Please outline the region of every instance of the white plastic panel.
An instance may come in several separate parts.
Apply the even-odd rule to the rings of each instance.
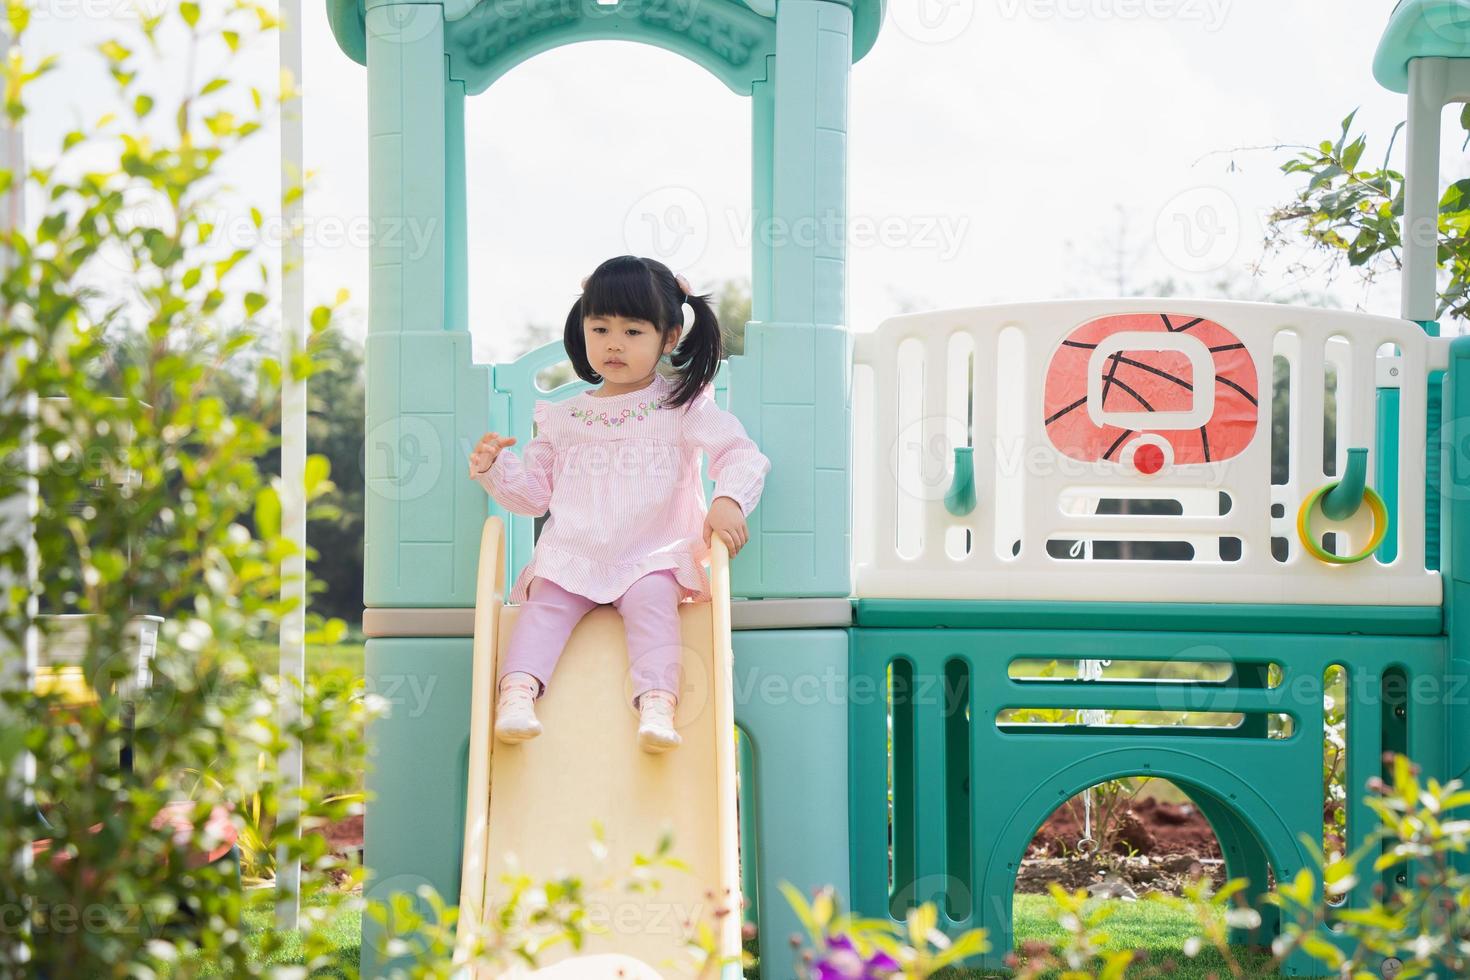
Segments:
[[[855,338],[854,425],[855,594],[864,597],[1046,600],[1433,605],[1442,602],[1440,576],[1424,569],[1425,380],[1438,353],[1417,324],[1393,318],[1273,305],[1180,299],[1129,299],[1054,302],[938,311],[896,317]],[[1397,558],[1342,566],[1318,562],[1296,541],[1296,513],[1303,498],[1342,471],[1349,446],[1369,449],[1368,485],[1375,486],[1378,383],[1389,361],[1400,384]],[[1273,357],[1289,363],[1289,474],[1284,485],[1271,486]],[[974,445],[977,507],[965,517],[950,516],[943,501],[952,479],[954,446]],[[1361,550],[1371,530],[1367,507],[1342,525],[1317,516],[1316,527],[1335,534],[1338,554]],[[1075,420],[1062,420],[1055,390],[1048,405],[1049,368],[1058,388],[1076,383]],[[1136,542],[1170,542],[1174,560],[1128,556]],[[1334,407],[1334,466],[1324,466],[1324,417]],[[1125,328],[1158,320],[1153,338]],[[1135,512],[1098,513],[1104,499],[1114,507]],[[1203,396],[1191,387],[1196,380],[1212,386]],[[1335,396],[1328,393],[1328,370],[1335,374]],[[1193,328],[1205,342],[1183,341]],[[1094,377],[1106,365],[1117,375]],[[1093,453],[1078,451],[1088,437]]]

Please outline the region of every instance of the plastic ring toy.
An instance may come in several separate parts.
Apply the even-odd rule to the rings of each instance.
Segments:
[[[1370,541],[1362,551],[1356,554],[1339,556],[1329,553],[1318,544],[1310,525],[1311,514],[1320,499],[1338,486],[1338,481],[1321,486],[1304,500],[1297,515],[1297,530],[1299,539],[1309,554],[1323,562],[1337,565],[1357,563],[1370,556],[1380,545],[1386,535],[1389,523],[1386,505],[1380,495],[1370,487],[1364,487],[1363,498],[1372,511],[1374,528]]]

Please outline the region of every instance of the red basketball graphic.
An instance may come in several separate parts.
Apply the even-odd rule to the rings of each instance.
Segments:
[[[1052,444],[1068,457],[1088,462],[1129,461],[1137,472],[1151,474],[1173,466],[1223,461],[1241,453],[1254,437],[1259,419],[1256,365],[1241,340],[1215,321],[1178,314],[1125,314],[1102,317],[1085,323],[1063,340],[1048,366],[1044,395],[1045,429]]]

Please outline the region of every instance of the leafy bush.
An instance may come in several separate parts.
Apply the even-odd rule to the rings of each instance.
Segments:
[[[199,860],[246,828],[242,808],[256,802],[254,858],[263,876],[275,857],[303,861],[307,890],[324,887],[328,871],[354,878],[311,828],[348,814],[356,776],[346,764],[316,775],[319,798],[291,800],[272,764],[294,737],[316,747],[317,758],[346,760],[370,711],[352,686],[312,685],[301,691],[303,720],[286,724],[277,717],[282,685],[243,655],[247,643],[271,638],[294,600],[282,599],[283,567],[300,553],[280,529],[281,488],[257,463],[273,445],[283,377],[309,378],[318,365],[310,344],[287,361],[260,357],[245,412],[229,412],[218,392],[223,366],[274,340],[262,319],[272,283],[257,239],[219,244],[214,217],[225,192],[219,167],[262,127],[273,100],[232,80],[245,51],[276,24],[265,5],[235,0],[213,6],[182,2],[98,47],[120,109],[67,136],[54,156],[0,176],[0,189],[41,202],[40,212],[4,237],[0,282],[0,500],[12,506],[34,487],[41,501],[32,533],[5,537],[0,572],[9,592],[0,608],[0,643],[12,668],[31,628],[52,630],[41,608],[88,616],[80,683],[46,683],[33,693],[11,684],[0,702],[0,766],[9,786],[0,796],[0,975],[19,977],[192,975],[204,960],[231,976],[262,973],[244,940],[238,873],[230,863]],[[6,65],[6,117],[12,130],[27,117],[31,87],[59,66],[54,59],[31,63],[17,47]],[[150,688],[128,691],[137,646],[128,622],[143,613],[163,616]],[[147,340],[114,391],[94,384],[110,334],[130,330]],[[307,962],[331,952],[313,926],[334,916],[339,905],[328,902],[305,909]],[[320,458],[308,463],[306,499],[316,502],[331,486]],[[307,643],[332,642],[345,632],[344,623],[313,620]],[[30,17],[21,2],[6,5],[11,36],[24,39]],[[323,307],[311,315],[313,338],[329,326],[334,310]],[[190,801],[171,828],[158,820],[173,801]],[[282,941],[274,933],[256,951],[269,955]],[[159,92],[181,90],[179,103],[166,106]]]

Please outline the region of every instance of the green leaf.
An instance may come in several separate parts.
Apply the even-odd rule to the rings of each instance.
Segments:
[[[252,291],[247,293],[244,298],[244,306],[247,317],[254,317],[267,303],[267,297],[261,293]]]
[[[190,28],[196,27],[200,16],[200,9],[198,3],[186,1],[179,4],[179,12],[186,23]]]
[[[146,117],[150,113],[153,108],[155,103],[153,98],[145,94],[140,94],[135,97],[133,109],[136,116],[140,118]]]
[[[313,454],[307,457],[304,475],[304,485],[307,498],[310,499],[319,486],[328,478],[330,471],[330,463],[326,456],[319,454]]]
[[[115,40],[110,39],[98,46],[98,49],[107,60],[113,65],[115,70],[117,66],[126,61],[132,55],[132,51]]]
[[[201,90],[199,94],[202,96],[206,96],[225,88],[229,83],[227,79],[223,77],[217,77],[208,82]]]
[[[274,487],[265,487],[258,491],[255,501],[254,517],[257,534],[262,539],[271,539],[279,536],[281,525],[281,506],[279,497]]]
[[[211,133],[217,137],[225,137],[236,130],[236,117],[231,112],[221,111],[205,118],[204,123]]]
[[[10,0],[7,5],[7,15],[11,36],[17,42],[28,27],[30,19],[30,10],[28,5],[18,0]]]
[[[1325,964],[1334,971],[1338,970],[1343,963],[1345,958],[1342,952],[1337,946],[1317,935],[1310,934],[1303,937],[1301,945],[1304,950],[1315,959]]]

